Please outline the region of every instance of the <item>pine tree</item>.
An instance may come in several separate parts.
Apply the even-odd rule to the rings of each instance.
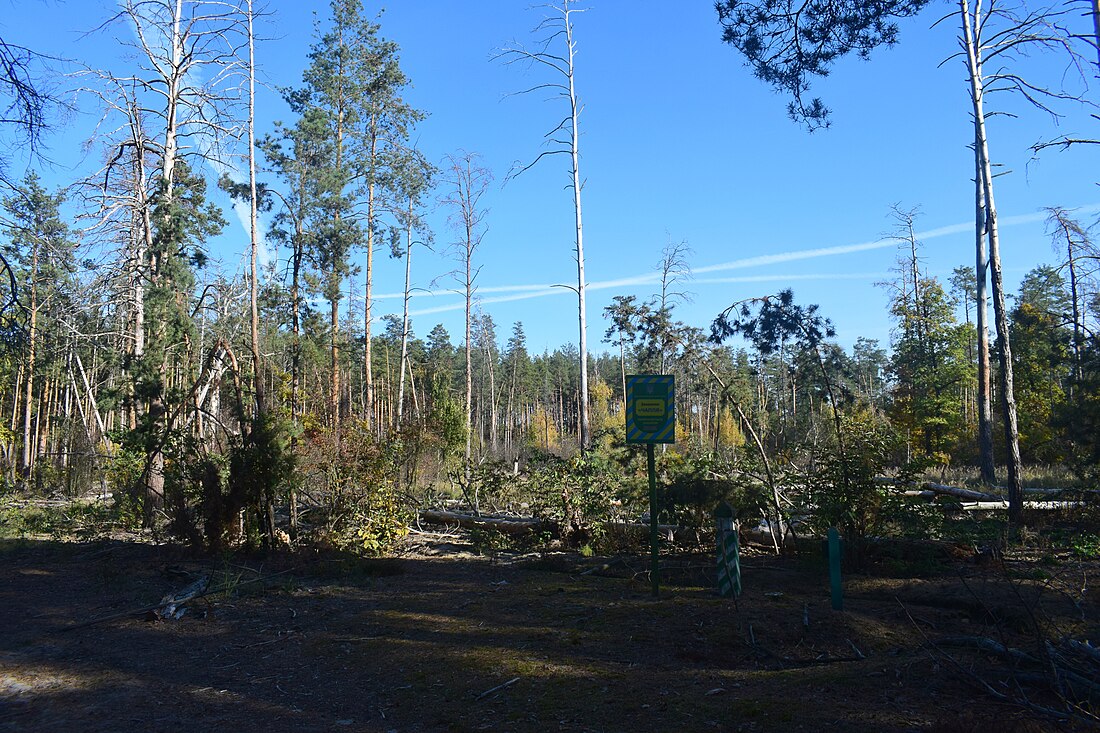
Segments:
[[[33,418],[36,405],[41,409],[43,346],[43,335],[54,329],[45,326],[64,311],[62,301],[75,269],[72,238],[60,211],[64,198],[62,193],[50,194],[42,187],[39,177],[32,170],[2,203],[6,216],[4,231],[10,242],[3,251],[17,269],[20,298],[26,316],[24,341],[22,439],[19,471],[24,482],[30,478],[37,453]]]

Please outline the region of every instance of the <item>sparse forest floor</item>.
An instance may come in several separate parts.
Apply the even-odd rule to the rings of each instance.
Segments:
[[[465,535],[414,533],[396,557],[375,560],[305,551],[271,557],[196,557],[181,548],[123,539],[12,538],[0,543],[0,731],[658,731],[1030,731],[1087,729],[1086,723],[1056,722],[1007,699],[1064,709],[1044,680],[1044,669],[999,653],[970,648],[958,639],[987,639],[1042,658],[1042,640],[1100,638],[1094,582],[1100,563],[1067,554],[1029,557],[1011,552],[1004,562],[973,557],[922,559],[915,546],[845,576],[845,610],[831,610],[823,558],[745,551],[744,592],[737,603],[715,596],[712,556],[704,551],[663,556],[664,587],[659,600],[651,595],[643,555],[591,559],[567,553],[477,555]],[[216,591],[194,601],[180,620],[158,620],[136,613],[205,573]],[[118,618],[72,628],[115,613]]]

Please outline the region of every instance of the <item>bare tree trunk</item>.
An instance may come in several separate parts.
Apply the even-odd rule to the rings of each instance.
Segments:
[[[253,22],[254,17],[252,0],[247,0],[247,20],[249,63],[248,137],[248,149],[250,200],[250,288],[251,346],[254,374],[253,376],[257,418],[264,413],[264,390],[262,357],[260,348],[259,331],[258,299],[259,295],[257,261],[259,242],[255,150],[255,70]]]
[[[61,408],[63,420],[61,424],[61,429],[57,430],[54,439],[55,450],[58,455],[57,465],[69,478],[71,487],[71,473],[68,469],[70,455],[73,449],[72,441],[73,409],[73,397],[71,373],[72,345],[70,345],[66,359],[71,379],[63,380],[64,391],[61,401]],[[60,373],[58,379],[59,386],[62,383]],[[86,430],[87,424],[83,423]]]
[[[405,278],[403,297],[402,336],[399,385],[396,412],[397,429],[402,427],[406,369],[408,362],[409,312],[411,281],[411,263],[413,215],[413,202],[410,197],[408,208],[408,217],[406,229]]]
[[[1022,495],[1021,472],[1011,347],[1000,259],[999,237],[983,102],[984,96],[981,54],[981,41],[976,32],[982,27],[980,0],[971,16],[967,0],[960,0],[964,40],[970,77],[972,102],[981,181],[985,196],[985,223],[988,235],[991,279],[993,293],[995,323],[998,339],[998,353],[1001,370],[1001,393],[1007,454],[1009,509],[1009,522],[1014,524],[1019,521],[1022,508]]]
[[[586,314],[586,283],[585,278],[581,195],[583,184],[580,173],[579,160],[579,131],[578,126],[579,106],[574,83],[574,61],[575,47],[568,0],[564,0],[564,24],[567,46],[568,91],[571,113],[571,133],[570,142],[572,185],[574,196],[576,239],[576,254],[578,278],[577,292],[578,298],[580,391],[579,400],[579,442],[582,453],[587,451],[590,446],[588,367]]]
[[[1051,218],[1061,231],[1066,241],[1067,265],[1070,275],[1070,289],[1073,326],[1073,335],[1071,346],[1073,357],[1073,383],[1070,388],[1069,396],[1072,400],[1076,389],[1083,377],[1082,364],[1082,353],[1084,341],[1084,328],[1081,310],[1081,298],[1080,279],[1077,260],[1078,256],[1075,249],[1074,232],[1075,225],[1071,224],[1067,213],[1060,209],[1053,209]]]
[[[371,115],[370,127],[371,133],[371,145],[369,163],[368,197],[367,206],[367,230],[364,333],[365,355],[364,354],[365,410],[369,424],[373,417],[373,382],[371,328],[372,294],[375,204],[375,184],[374,180],[377,149],[377,113]],[[377,423],[379,427],[383,424],[380,419]]]
[[[975,234],[976,242],[976,321],[977,343],[977,391],[978,437],[980,477],[983,484],[992,485],[996,483],[993,444],[991,398],[991,370],[987,320],[988,316],[988,260],[986,248],[984,178],[977,135],[975,141],[975,190],[976,212]]]
[[[490,423],[489,429],[490,435],[490,449],[494,457],[498,452],[498,435],[497,424],[498,420],[497,407],[497,397],[495,385],[495,374],[494,361],[491,342],[487,342],[485,350],[487,368],[489,379],[489,387],[490,411],[489,415]]]
[[[260,346],[258,305],[259,291],[257,261],[259,246],[257,184],[256,177],[255,108],[255,46],[253,1],[247,0],[247,27],[249,60],[248,147],[250,202],[250,329],[253,366],[253,384],[255,399],[255,417],[259,423],[265,419],[265,402],[264,363]],[[276,532],[274,501],[275,486],[266,485],[262,487],[263,495],[259,497],[269,547],[274,547]]]
[[[331,370],[330,381],[330,411],[335,440],[339,443],[340,429],[340,396],[339,351],[339,304],[338,299],[334,294],[330,304],[330,366]],[[342,97],[336,116],[335,163],[336,170],[340,170],[343,164],[343,152],[345,113]],[[341,212],[337,211],[334,216],[335,230],[339,232],[341,221]],[[333,262],[333,276],[337,278],[337,285],[339,285],[339,274],[338,265]],[[342,77],[345,72],[341,58],[339,72]]]
[[[462,261],[462,269],[455,276],[463,286],[465,298],[465,387],[466,443],[464,453],[464,476],[468,484],[470,473],[470,463],[472,452],[473,407],[472,400],[472,350],[471,335],[473,298],[475,293],[475,282],[479,269],[473,266],[474,255],[485,233],[483,221],[487,211],[480,208],[480,199],[492,179],[489,171],[477,165],[477,154],[465,152],[460,156],[449,156],[448,182],[451,187],[444,201],[456,214],[455,226],[462,239],[454,245]]]
[[[165,126],[161,178],[166,208],[170,207],[173,197],[174,173],[178,151],[178,134],[179,130],[178,111],[180,102],[183,67],[182,61],[183,53],[180,24],[182,20],[182,0],[176,0],[169,39],[171,67],[165,75]],[[165,390],[167,386],[167,351],[157,365],[157,387],[149,401],[148,411],[151,433],[148,437],[150,448],[146,458],[144,524],[152,526],[156,512],[164,506],[164,474],[163,433],[166,428],[167,408],[165,402]],[[153,262],[150,271],[154,280],[161,279],[160,262]],[[163,323],[157,323],[157,341],[163,343],[165,336]],[[157,51],[150,47],[147,51],[152,57]],[[151,229],[147,236],[152,237]]]
[[[37,287],[39,252],[39,246],[37,238],[32,248],[32,263],[30,275],[30,305],[28,325],[28,341],[26,365],[24,369],[25,383],[22,454],[20,468],[24,483],[29,479],[33,467],[34,455],[32,448],[32,424],[33,394],[37,340],[38,291]]]
[[[74,353],[74,360],[80,375],[87,396],[88,406],[88,410],[93,416],[106,452],[109,457],[113,454],[113,447],[108,432],[108,428],[98,408],[96,396],[93,390],[82,363],[79,353]]]
[[[465,414],[466,438],[464,456],[464,475],[468,484],[470,477],[470,467],[472,448],[473,409],[472,404],[472,352],[471,335],[472,305],[473,292],[472,287],[473,279],[471,259],[468,255],[465,260],[465,344],[464,348],[465,366]],[[471,241],[472,235],[471,227],[467,225],[467,242]]]
[[[133,315],[133,335],[131,349],[132,362],[131,369],[141,364],[145,355],[145,293],[146,261],[151,251],[152,239],[152,224],[146,184],[145,159],[145,140],[140,114],[135,103],[131,110],[130,126],[135,158],[134,181],[134,200],[138,210],[135,216],[135,229],[137,233],[133,238],[133,269],[131,273],[131,292]],[[127,392],[130,398],[128,425],[131,430],[136,430],[140,420],[140,414],[144,407],[135,390],[136,382],[132,377],[128,382]]]
[[[57,409],[58,378],[50,374],[46,378],[43,394],[41,398],[36,418],[36,435],[35,440],[37,453],[39,458],[45,458],[48,454],[54,415]]]
[[[19,426],[23,377],[25,370],[24,363],[20,363],[16,371],[15,379],[12,385],[12,409],[9,427],[13,436]],[[13,442],[11,450],[7,457],[9,461],[7,468],[12,483],[16,482],[16,474],[21,470],[21,464],[16,463],[16,447]]]
[[[622,333],[620,332],[619,344],[620,348],[620,365],[622,384],[622,398],[625,404],[627,385],[625,363],[625,348],[624,339]]]

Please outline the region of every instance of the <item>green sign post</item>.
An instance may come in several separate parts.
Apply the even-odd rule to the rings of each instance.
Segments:
[[[626,382],[626,438],[628,444],[646,444],[650,497],[651,576],[653,595],[659,596],[659,564],[657,498],[654,445],[658,443],[675,443],[675,415],[674,378],[670,375],[628,375]]]

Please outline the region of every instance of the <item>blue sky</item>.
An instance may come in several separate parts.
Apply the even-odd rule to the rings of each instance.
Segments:
[[[938,5],[902,25],[900,45],[877,52],[869,63],[847,59],[816,89],[834,111],[834,127],[811,135],[786,117],[786,100],[753,78],[733,49],[722,44],[711,1],[594,0],[576,21],[578,91],[584,104],[581,138],[590,350],[604,350],[602,309],[617,295],[648,297],[655,292],[654,270],[668,241],[686,241],[695,275],[692,302],[679,307],[679,318],[704,328],[731,302],[792,287],[798,302],[819,304],[846,346],[860,336],[889,341],[888,292],[874,284],[890,278],[896,250],[881,238],[891,233],[890,207],[919,208],[924,260],[930,272],[945,279],[956,265],[973,265],[973,165],[965,67],[959,59],[938,64],[957,50],[953,22],[929,26],[952,6]],[[495,319],[502,342],[516,320],[523,322],[533,352],[577,341],[575,295],[554,284],[575,284],[571,196],[565,158],[554,156],[501,187],[512,164],[532,160],[541,150],[542,136],[566,114],[560,100],[508,95],[540,81],[538,73],[492,61],[493,51],[514,39],[525,42],[545,11],[512,1],[398,0],[380,16],[383,35],[401,45],[402,66],[414,85],[406,98],[430,115],[418,131],[420,148],[435,162],[460,149],[478,152],[497,180],[487,196],[489,231],[479,252],[481,307]],[[996,180],[1005,273],[1012,289],[1031,266],[1056,259],[1043,227],[1043,206],[1083,207],[1088,223],[1100,214],[1100,149],[1051,150],[1035,160],[1028,149],[1034,141],[1064,132],[1089,134],[1088,123],[1072,118],[1055,127],[1048,117],[1013,105],[1019,118],[996,117],[991,124],[991,153],[1007,174]],[[116,11],[108,0],[1,0],[0,35],[44,52],[124,69],[123,25],[103,34],[83,35]],[[312,11],[326,19],[327,3],[288,2],[273,2],[256,59],[264,79],[273,86],[298,85],[312,38]],[[414,285],[427,291],[414,300],[414,329],[421,337],[441,321],[458,342],[462,331],[462,299],[436,278],[456,266],[442,251],[452,238],[442,209],[430,213],[438,252],[414,253]],[[49,139],[49,153],[56,163],[46,180],[67,181],[93,166],[95,157],[80,150],[97,117],[89,104]],[[224,268],[239,268],[248,235],[234,222],[214,248]],[[397,296],[403,284],[403,265],[381,251],[374,292]],[[258,98],[260,131],[291,117],[277,94],[269,89]],[[1060,70],[1044,59],[1028,59],[1033,74],[1057,74]],[[375,314],[400,311],[400,298],[381,298]],[[371,14],[383,6],[366,2]]]

